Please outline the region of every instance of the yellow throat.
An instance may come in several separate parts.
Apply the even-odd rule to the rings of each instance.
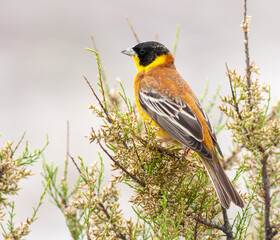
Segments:
[[[133,59],[136,65],[136,67],[138,71],[138,72],[145,71],[145,72],[152,68],[160,65],[164,63],[165,63],[167,56],[168,55],[160,55],[162,56],[157,56],[155,60],[153,62],[146,66],[140,65],[140,60],[138,56],[133,56]]]

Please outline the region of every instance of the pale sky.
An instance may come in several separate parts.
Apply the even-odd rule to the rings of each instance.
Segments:
[[[141,41],[154,40],[157,32],[161,42],[171,49],[175,38],[176,25],[180,23],[181,29],[177,52],[176,65],[178,70],[199,97],[203,94],[206,79],[209,78],[209,99],[221,82],[221,94],[229,94],[228,82],[225,76],[225,61],[230,68],[236,68],[243,73],[244,67],[243,33],[240,25],[243,18],[243,1],[203,0],[161,1],[144,0],[140,2],[125,0],[109,0],[105,1],[89,0],[72,1],[74,0],[46,1],[38,0],[12,1],[0,0],[0,105],[1,113],[0,122],[1,144],[8,139],[18,141],[25,130],[30,150],[44,146],[48,133],[50,143],[45,152],[45,159],[62,167],[65,159],[66,143],[66,120],[70,121],[70,152],[75,157],[82,156],[88,164],[97,159],[98,148],[83,136],[89,135],[91,126],[97,128],[97,119],[89,113],[88,106],[93,97],[82,76],[86,75],[93,85],[97,82],[97,70],[94,55],[84,49],[92,46],[90,35],[94,35],[103,65],[107,72],[109,84],[113,86],[116,78],[120,78],[129,96],[133,99],[132,82],[136,70],[132,59],[120,53],[124,49],[137,44],[125,19],[126,15],[130,18]],[[249,36],[249,42],[251,58],[260,68],[260,79],[271,85],[272,104],[278,97],[280,57],[280,17],[279,12],[280,4],[278,0],[263,1],[259,0],[248,0],[248,14],[252,16],[251,32]],[[70,239],[63,216],[57,208],[50,203],[47,196],[38,214],[39,219],[32,225],[32,232],[26,239]],[[41,163],[37,162],[33,168],[35,175],[22,182],[23,189],[15,199],[16,203],[17,220],[22,220],[32,215],[32,206],[36,205],[42,192],[41,175]],[[217,137],[226,155],[231,144],[230,133],[224,132]],[[130,192],[127,187],[122,187],[122,203],[126,217],[132,214],[127,205]],[[73,165],[69,164],[69,171],[74,178],[78,175]],[[212,121],[219,112],[217,108],[210,116]],[[107,179],[110,179],[109,161],[107,159]]]

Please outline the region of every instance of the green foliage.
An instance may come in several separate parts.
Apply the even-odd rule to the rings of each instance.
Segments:
[[[234,219],[229,219],[226,209],[221,208],[210,180],[197,154],[193,152],[188,153],[174,142],[161,141],[157,136],[158,128],[137,118],[135,107],[127,96],[123,84],[117,81],[114,89],[110,90],[106,74],[101,65],[99,54],[95,50],[87,49],[95,54],[98,70],[97,83],[101,97],[96,92],[88,80],[84,77],[97,101],[97,105],[91,102],[90,109],[103,123],[97,130],[92,128],[89,138],[90,143],[98,144],[102,151],[99,155],[99,160],[88,167],[80,156],[78,164],[68,152],[62,176],[59,180],[59,168],[52,163],[42,162],[43,169],[42,176],[45,189],[36,208],[33,208],[33,215],[17,227],[14,222],[15,212],[14,202],[7,198],[18,193],[18,181],[31,175],[31,171],[26,169],[39,159],[48,143],[41,149],[30,153],[27,142],[23,154],[15,159],[14,154],[17,147],[12,150],[12,143],[7,142],[0,151],[0,222],[4,239],[21,239],[29,233],[30,224],[35,221],[38,210],[43,202],[43,198],[47,192],[53,204],[57,206],[64,216],[71,236],[74,240],[91,239],[114,239],[131,240],[142,239],[146,240],[197,239],[223,239],[224,235],[228,240],[259,239],[269,240],[279,238],[280,206],[280,173],[280,102],[271,107],[270,87],[260,84],[258,77],[258,69],[250,61],[248,50],[248,36],[250,19],[247,15],[246,1],[242,27],[245,35],[246,72],[243,77],[234,70],[230,71],[227,66],[227,75],[231,90],[231,96],[221,96],[222,104],[219,109],[228,117],[224,124],[221,118],[213,125],[217,133],[226,127],[231,131],[235,145],[229,157],[222,160],[225,169],[230,170],[239,165],[232,183],[236,183],[243,178],[248,194],[240,194],[246,203],[245,207],[238,211]],[[120,194],[117,184],[125,184],[134,190],[130,200],[136,216],[135,219],[125,219],[119,204]],[[70,187],[68,181],[69,157],[80,174],[74,186]],[[104,184],[104,160],[112,163],[113,176],[110,182]],[[210,115],[220,92],[220,84],[215,94],[205,107],[205,111]],[[173,51],[176,54],[180,28],[178,24]],[[200,101],[205,101],[209,84],[207,80],[205,91]],[[119,84],[121,92],[115,90]],[[103,153],[107,156],[103,161]],[[5,214],[7,219],[4,224]]]
[[[52,199],[53,203],[59,208],[65,217],[67,226],[73,239],[77,240],[86,238],[91,239],[114,239],[126,237],[134,240],[141,230],[141,224],[135,225],[130,219],[125,220],[119,208],[119,190],[115,187],[116,183],[112,182],[107,185],[102,185],[104,173],[104,166],[101,154],[99,158],[100,167],[97,167],[97,162],[94,163],[93,166],[89,167],[85,165],[83,159],[79,157],[80,163],[78,169],[81,174],[76,183],[72,191],[70,191],[67,181],[63,178],[59,181],[57,178],[58,168],[53,166],[53,162],[49,164],[43,161],[43,168],[44,170],[42,174],[46,182],[50,182],[47,188],[47,190]],[[75,160],[71,157],[74,162]]]
[[[280,122],[277,113],[277,107],[273,108],[269,111],[270,97],[270,88],[263,84],[261,85],[258,78],[253,78],[253,74],[258,74],[258,70],[253,62],[250,66],[251,75],[250,84],[250,89],[247,88],[247,74],[243,77],[238,74],[236,70],[232,71],[228,70],[228,76],[231,86],[233,96],[221,97],[224,104],[219,108],[228,116],[227,126],[232,132],[234,141],[240,146],[246,160],[244,165],[247,178],[246,182],[247,190],[251,196],[247,205],[252,204],[253,208],[251,214],[242,214],[248,219],[246,223],[239,218],[240,222],[237,226],[243,225],[243,230],[239,232],[246,231],[238,239],[245,238],[248,226],[244,226],[249,224],[254,214],[254,220],[259,223],[254,226],[258,234],[252,234],[252,238],[257,237],[260,239],[267,238],[268,235],[272,236],[278,236],[271,224],[276,225],[280,222],[279,213],[280,204],[279,199],[280,195],[279,180],[280,160],[279,156],[280,138]]]
[[[48,138],[46,144],[42,149],[29,152],[28,142],[26,142],[25,148],[20,156],[18,157],[15,156],[17,149],[23,138],[23,136],[21,140],[15,148],[13,148],[13,143],[8,141],[2,147],[0,151],[0,219],[0,223],[2,231],[2,235],[4,239],[22,239],[29,234],[30,230],[30,226],[36,219],[37,213],[39,209],[43,202],[44,197],[46,192],[46,188],[42,193],[38,204],[35,208],[33,206],[33,213],[31,217],[22,222],[16,227],[14,216],[16,215],[15,210],[15,202],[10,199],[11,196],[18,194],[19,190],[20,190],[19,185],[20,180],[24,179],[32,175],[32,172],[28,168],[36,162],[41,157],[43,152],[48,144]]]
[[[185,150],[180,148],[172,143],[164,143],[158,142],[156,135],[157,129],[150,125],[145,125],[136,117],[134,109],[126,95],[123,86],[121,85],[122,93],[119,94],[118,107],[111,108],[109,103],[105,104],[98,98],[99,107],[91,103],[90,108],[97,116],[103,118],[104,123],[98,131],[93,130],[89,138],[91,142],[97,142],[110,158],[113,159],[113,171],[122,170],[120,175],[114,174],[114,182],[122,182],[128,185],[134,189],[135,193],[131,200],[135,207],[134,209],[143,226],[149,225],[148,231],[145,227],[145,238],[160,239],[176,239],[181,236],[187,236],[191,239],[195,236],[218,236],[217,230],[213,229],[209,233],[209,226],[198,223],[194,217],[199,215],[203,220],[211,222],[213,219],[221,217],[219,204],[214,191],[201,162],[196,154],[192,153],[187,156]],[[101,143],[101,139],[110,151],[105,150]],[[210,108],[213,107],[214,101],[217,96],[217,93],[213,100],[210,104]],[[126,106],[125,111],[122,111],[121,102]],[[108,112],[106,112],[102,106],[108,105]],[[103,96],[102,99],[110,99],[110,96]],[[105,94],[105,91],[100,90],[100,92]],[[98,84],[100,88],[103,85]]]
[[[253,237],[253,236],[252,232],[247,233],[250,226],[251,220],[255,213],[255,212],[250,210],[252,210],[251,204],[254,198],[255,197],[256,197],[255,193],[257,185],[260,184],[261,173],[260,171],[257,180],[254,184],[253,187],[252,192],[250,192],[250,189],[248,185],[246,185],[248,192],[250,194],[250,198],[249,196],[246,207],[240,212],[238,212],[236,220],[235,229],[236,227],[235,235],[235,239],[241,240],[246,239],[251,233],[251,237]]]
[[[96,142],[113,162],[113,171],[120,171],[119,175],[114,175],[113,182],[125,183],[136,191],[131,199],[134,211],[140,220],[143,230],[142,235],[144,239],[178,239],[182,236],[186,239],[220,238],[221,231],[227,235],[228,239],[243,239],[256,236],[251,232],[251,219],[258,220],[259,225],[254,227],[258,230],[258,238],[264,237],[264,221],[267,225],[267,217],[264,213],[263,203],[270,193],[264,186],[268,178],[270,182],[269,187],[274,190],[271,196],[271,221],[276,227],[279,222],[278,214],[275,210],[279,204],[278,176],[279,156],[278,148],[280,131],[279,130],[279,106],[269,110],[270,98],[270,89],[260,85],[258,79],[248,79],[248,72],[243,78],[235,71],[228,71],[228,76],[232,90],[232,96],[221,97],[224,104],[219,108],[227,115],[226,124],[221,124],[220,120],[215,128],[218,132],[226,126],[232,131],[236,146],[228,160],[224,162],[225,169],[230,169],[233,165],[240,164],[233,181],[234,183],[242,176],[246,175],[245,181],[249,195],[242,195],[247,201],[247,206],[238,213],[231,227],[225,209],[221,217],[221,210],[207,175],[196,154],[192,153],[186,156],[185,151],[174,144],[158,141],[156,136],[157,128],[149,124],[145,125],[135,114],[135,108],[125,94],[125,90],[121,84],[122,92],[119,97],[114,96],[115,102],[112,107],[108,99],[112,99],[109,91],[104,91],[102,83],[98,83],[102,97],[102,101],[94,92],[94,95],[98,101],[99,107],[91,104],[90,109],[99,117],[103,119],[104,123],[98,131],[92,130],[89,142]],[[207,114],[211,111],[219,94],[220,86],[206,108]],[[258,69],[252,63],[249,68],[250,74],[258,73]],[[203,102],[208,90],[208,82],[202,98]],[[223,216],[224,221],[223,225],[217,220]],[[243,31],[247,31],[248,25],[247,21]],[[98,69],[102,69],[98,60]],[[174,44],[174,52],[178,44]],[[102,81],[100,73],[98,80]],[[214,218],[219,223],[213,223]],[[248,80],[251,85],[248,89]],[[94,52],[98,59],[98,54]]]

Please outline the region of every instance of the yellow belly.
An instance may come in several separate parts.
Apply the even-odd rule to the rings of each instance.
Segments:
[[[135,98],[136,104],[139,114],[144,122],[158,128],[158,132],[157,130],[156,135],[160,138],[168,139],[172,139],[172,137],[168,134],[154,121],[153,120],[141,106],[139,100],[138,101],[138,96],[139,95],[135,94]]]
[[[141,106],[138,97],[141,78],[141,71],[139,76],[139,72],[137,73],[134,79],[134,85],[133,83],[135,98],[135,102],[140,116],[144,122],[158,128],[158,130],[156,133],[156,135],[160,138],[172,139],[172,137],[168,134],[154,121],[153,120],[143,108]]]

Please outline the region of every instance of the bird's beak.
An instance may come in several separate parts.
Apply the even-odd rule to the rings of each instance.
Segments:
[[[129,56],[137,56],[136,52],[130,47],[131,48],[128,48],[120,52],[122,53]]]

